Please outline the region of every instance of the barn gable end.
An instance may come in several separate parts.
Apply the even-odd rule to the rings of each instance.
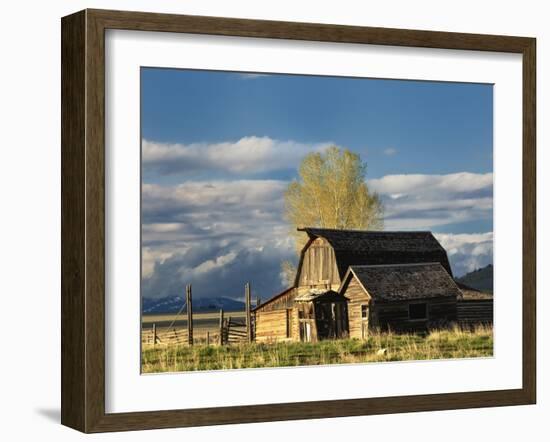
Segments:
[[[352,338],[363,339],[367,338],[369,325],[374,325],[375,319],[373,316],[371,297],[361,283],[352,273],[348,272],[343,281],[342,286],[339,292],[348,299],[348,316],[349,336]]]
[[[329,242],[324,237],[319,237],[310,239],[302,251],[297,271],[295,282],[295,286],[299,287],[335,289],[340,285],[340,276],[338,267],[336,261],[335,251]]]

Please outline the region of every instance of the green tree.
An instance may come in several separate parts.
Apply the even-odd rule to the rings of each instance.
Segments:
[[[383,207],[377,194],[369,191],[366,181],[366,163],[362,162],[360,156],[346,148],[332,146],[322,152],[314,152],[305,156],[299,167],[299,178],[291,182],[285,192],[285,215],[291,226],[291,233],[295,239],[296,247],[298,254],[308,240],[304,233],[296,231],[298,228],[309,227],[368,230],[381,230],[383,226]],[[288,261],[282,264],[282,273],[289,283],[293,282],[295,269]]]

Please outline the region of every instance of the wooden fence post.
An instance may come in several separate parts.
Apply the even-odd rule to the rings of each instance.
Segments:
[[[229,345],[230,341],[231,323],[231,316],[230,316],[224,320],[226,325],[225,328],[227,331],[227,335],[226,344]]]
[[[157,340],[156,323],[153,323],[153,345],[156,345]]]
[[[188,343],[191,347],[193,344],[193,331],[192,308],[192,291],[191,284],[186,286],[186,292],[187,314],[187,325],[188,339]]]
[[[246,334],[247,340],[250,344],[252,341],[252,337],[251,314],[251,297],[250,284],[248,281],[245,286],[245,305],[246,313],[245,311],[246,317]]]
[[[208,330],[206,333],[206,345],[209,346],[210,344],[210,334]]]
[[[220,309],[219,314],[219,342],[220,346],[223,345],[223,335],[224,317],[224,313],[223,309]]]

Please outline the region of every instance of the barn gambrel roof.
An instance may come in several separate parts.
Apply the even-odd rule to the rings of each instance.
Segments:
[[[430,231],[368,231],[313,228],[307,227],[298,230],[306,232],[311,240],[320,237],[325,238],[330,244],[334,250],[339,273],[342,278],[350,266],[357,265],[373,265],[439,262],[451,277],[452,273],[446,252]]]
[[[400,301],[444,297],[451,297],[458,298],[462,295],[457,285],[440,263],[423,263],[419,264],[387,265],[361,266],[351,266],[342,282],[342,290],[349,284],[350,277],[355,277],[368,294],[376,301]]]

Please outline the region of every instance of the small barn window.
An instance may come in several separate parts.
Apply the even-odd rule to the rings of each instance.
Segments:
[[[409,319],[414,320],[418,320],[427,319],[427,304],[425,303],[418,303],[414,304],[409,304]]]
[[[361,307],[361,318],[364,319],[368,319],[368,305],[366,304],[362,304]]]

